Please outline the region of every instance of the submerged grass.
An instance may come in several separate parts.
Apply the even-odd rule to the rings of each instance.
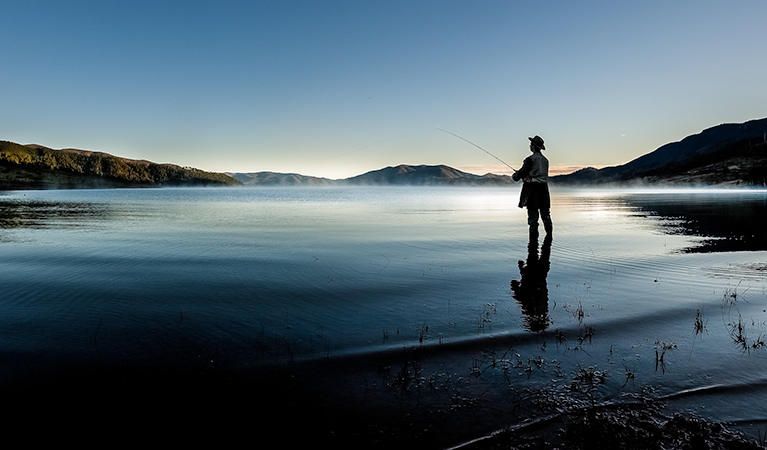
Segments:
[[[749,291],[748,287],[745,291],[739,292],[737,286],[733,288],[726,288],[722,299],[722,319],[727,332],[734,344],[744,352],[750,352],[761,348],[767,346],[767,337],[762,333],[758,334],[756,338],[749,338],[750,331],[758,327],[757,321],[752,319],[750,324],[743,318],[739,308],[739,303],[744,302],[744,294]]]

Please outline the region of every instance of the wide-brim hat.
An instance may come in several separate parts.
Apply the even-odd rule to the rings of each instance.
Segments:
[[[542,150],[545,150],[544,141],[540,136],[536,135],[535,137],[529,137],[529,139],[534,146]]]

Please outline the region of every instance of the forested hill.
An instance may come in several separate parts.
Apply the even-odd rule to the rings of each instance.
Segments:
[[[215,173],[169,164],[159,164],[147,161],[122,158],[105,153],[70,149],[56,150],[37,145],[23,145],[6,141],[0,141],[0,190],[33,189],[107,188],[120,187],[179,186],[220,186],[239,185],[238,181],[225,174]]]
[[[583,169],[573,173],[549,178],[553,183],[593,185],[605,184],[628,185],[658,185],[663,184],[689,186],[767,186],[767,117],[738,124],[723,124],[702,131],[701,133],[689,136],[678,142],[672,142],[623,165],[599,169],[591,168]]]

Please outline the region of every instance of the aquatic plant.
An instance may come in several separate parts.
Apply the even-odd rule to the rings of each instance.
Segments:
[[[579,388],[584,386],[588,389],[593,389],[594,386],[598,384],[604,384],[607,378],[607,372],[597,370],[591,366],[585,369],[580,367],[576,370],[573,382],[571,385],[576,390],[582,390]]]
[[[589,353],[585,351],[584,346],[585,343],[591,343],[592,339],[596,332],[596,327],[592,325],[585,325],[582,329],[580,335],[576,339],[577,344],[574,346],[566,346],[566,352],[571,350],[576,351],[583,351],[588,354]]]
[[[655,365],[656,371],[660,368],[663,374],[665,371],[666,367],[665,360],[665,356],[666,352],[677,348],[677,344],[670,342],[660,341],[656,340],[654,348],[655,352]]]
[[[746,288],[746,290],[738,294],[738,287],[741,283],[740,282],[734,287],[728,287],[724,289],[724,293],[722,301],[723,307],[733,307],[737,302],[740,297],[747,292],[751,288]]]
[[[492,323],[492,317],[497,314],[497,308],[496,304],[492,303],[487,303],[483,305],[483,306],[478,319],[478,331],[484,331],[486,325]]]
[[[625,371],[625,380],[622,386],[623,387],[625,387],[631,380],[632,386],[633,386],[635,378],[635,369],[631,368],[624,364],[623,366]]]
[[[560,329],[556,329],[555,331],[554,329],[554,337],[557,344],[557,346],[566,342],[566,337],[564,331]]]
[[[391,365],[379,366],[379,373],[384,377],[384,385],[390,389],[395,389],[402,393],[409,392],[421,385],[425,380],[422,375],[423,373],[421,353],[415,348],[404,349],[400,363],[398,372],[392,377],[390,376],[391,372]]]
[[[425,324],[423,324],[419,330],[419,344],[423,344],[425,340],[427,340],[429,336],[429,327]]]
[[[591,325],[586,325],[583,329],[583,333],[578,340],[582,343],[588,340],[589,343],[591,343],[593,337],[596,331],[596,327]]]
[[[737,303],[742,300],[742,295],[750,289],[748,288],[740,294],[737,289],[740,283],[735,287],[725,289],[722,301],[722,310],[723,322],[727,331],[733,342],[736,346],[740,347],[742,351],[749,352],[767,346],[767,337],[763,334],[761,334],[751,341],[748,336],[748,327],[739,310]],[[752,318],[751,328],[757,325]]]
[[[701,334],[706,331],[707,319],[704,323],[703,314],[700,308],[696,309],[696,314],[694,324],[694,332],[696,336]]]
[[[749,352],[756,349],[767,346],[767,342],[764,335],[761,335],[752,341],[749,341],[747,334],[746,326],[740,313],[738,313],[737,321],[732,321],[726,324],[727,330],[734,343],[738,346],[745,352]]]
[[[576,298],[576,301],[574,305],[569,303],[564,303],[562,307],[566,311],[579,323],[577,324],[582,324],[586,316],[586,314],[581,300]]]

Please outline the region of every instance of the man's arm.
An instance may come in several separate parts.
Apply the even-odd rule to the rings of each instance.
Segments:
[[[522,168],[521,168],[516,172],[512,174],[512,178],[514,181],[518,181],[527,177],[532,169],[532,159],[528,157],[524,159]]]

